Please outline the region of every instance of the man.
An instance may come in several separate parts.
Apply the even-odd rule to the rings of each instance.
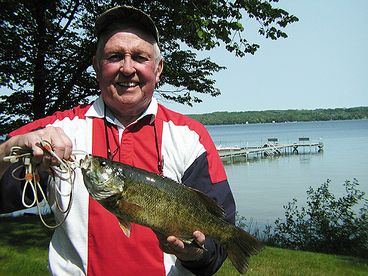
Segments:
[[[39,168],[45,170],[56,161],[45,154],[40,146],[41,139],[50,142],[53,149],[59,157],[68,160],[74,149],[101,156],[164,175],[206,193],[224,207],[227,220],[234,223],[235,206],[223,166],[212,141],[204,127],[191,119],[167,109],[158,103],[153,97],[154,89],[164,68],[158,45],[159,37],[156,27],[150,17],[141,11],[132,7],[123,6],[108,10],[97,18],[95,26],[96,35],[98,39],[96,55],[92,60],[101,92],[100,96],[92,105],[84,105],[38,120],[10,133],[8,140],[0,145],[0,176],[3,175],[0,185],[0,212],[8,212],[22,208],[19,196],[20,185],[11,177],[11,167],[1,160],[10,153],[11,147],[18,146],[31,149],[33,153],[33,162],[38,164]],[[56,229],[49,246],[49,271],[55,275],[181,275],[192,274],[209,275],[216,272],[226,257],[226,253],[222,246],[199,231],[193,232],[193,237],[199,245],[204,245],[206,250],[186,245],[174,236],[159,238],[148,228],[133,223],[130,238],[124,235],[116,218],[90,197],[84,185],[81,174],[78,170],[74,182],[73,201],[71,209],[64,223]],[[63,206],[67,206],[69,198],[60,193],[49,200],[57,221],[61,221],[64,215],[56,207],[56,198]],[[48,187],[49,191],[54,190],[56,185],[65,190],[69,189],[67,181],[56,178]]]

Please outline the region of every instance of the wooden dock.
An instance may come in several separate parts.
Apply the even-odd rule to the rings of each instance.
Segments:
[[[243,158],[247,159],[253,157],[268,157],[285,155],[290,154],[309,153],[313,153],[321,152],[324,146],[322,142],[312,142],[306,137],[301,137],[297,142],[293,143],[289,143],[283,144],[279,143],[277,138],[269,138],[267,143],[260,146],[240,147],[217,147],[218,152],[222,160],[232,160],[236,158]]]

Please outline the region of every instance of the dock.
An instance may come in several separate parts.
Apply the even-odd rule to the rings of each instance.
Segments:
[[[244,158],[246,159],[254,157],[269,157],[285,155],[291,154],[308,153],[317,153],[323,151],[324,144],[321,141],[317,142],[313,142],[307,137],[300,137],[297,142],[291,143],[279,143],[278,138],[269,138],[266,143],[259,146],[235,147],[226,147],[218,146],[217,149],[221,159],[223,160],[233,160],[236,158]]]

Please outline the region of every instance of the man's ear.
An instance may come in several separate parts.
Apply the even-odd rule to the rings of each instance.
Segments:
[[[99,65],[99,63],[96,57],[97,56],[93,56],[92,64],[95,72],[96,73],[96,77],[98,81],[99,79],[99,70],[100,72],[99,68],[100,70]]]
[[[159,82],[161,73],[162,73],[164,64],[163,59],[164,58],[161,58],[157,66],[155,74],[156,74],[156,85]]]

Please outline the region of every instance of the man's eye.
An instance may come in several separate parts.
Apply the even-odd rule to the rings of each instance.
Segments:
[[[122,59],[122,55],[118,54],[111,54],[113,55],[109,55],[107,58],[108,61],[113,61],[111,62],[116,61],[120,61]]]
[[[135,61],[140,62],[144,62],[149,60],[149,58],[147,56],[143,55],[134,55],[133,58]]]

